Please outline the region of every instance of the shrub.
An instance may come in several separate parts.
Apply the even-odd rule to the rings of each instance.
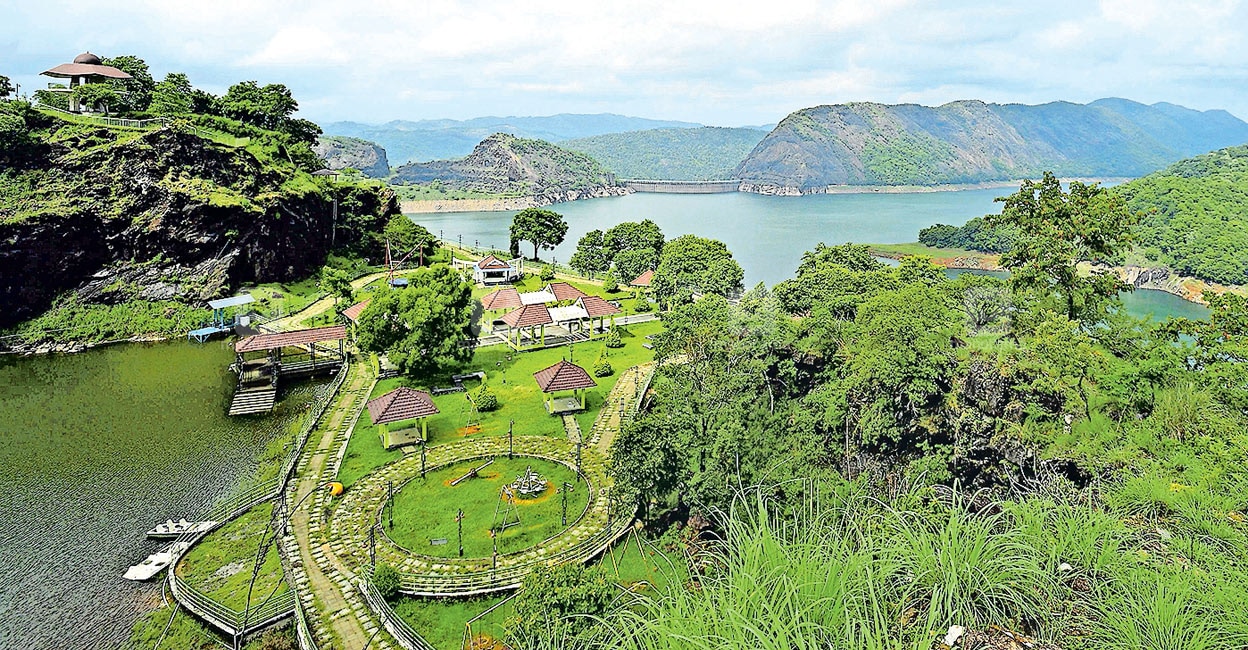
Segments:
[[[623,347],[624,344],[620,337],[620,334],[617,327],[612,327],[607,334],[604,343],[607,348],[617,349]]]
[[[593,367],[593,373],[595,377],[607,377],[613,374],[613,368],[608,360],[600,357]]]
[[[478,411],[481,412],[487,412],[495,410],[499,407],[499,401],[494,393],[490,391],[487,384],[483,383],[473,394],[473,400]]]
[[[553,266],[545,266],[541,271],[539,277],[542,281],[546,282],[551,281],[555,279],[555,272]]]
[[[603,291],[609,293],[616,293],[619,289],[619,285],[613,273],[607,273],[603,280]]]
[[[391,600],[398,595],[400,586],[400,577],[398,571],[393,567],[386,563],[379,563],[374,570],[372,582],[380,595],[387,600]]]
[[[653,304],[648,299],[640,298],[635,301],[634,310],[637,313],[647,313],[653,311]]]

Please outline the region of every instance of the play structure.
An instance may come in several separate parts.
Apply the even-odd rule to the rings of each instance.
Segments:
[[[470,470],[466,473],[450,482],[450,486],[454,487],[471,478],[476,478],[479,474],[479,472],[494,463],[496,459],[492,458],[481,465]]]

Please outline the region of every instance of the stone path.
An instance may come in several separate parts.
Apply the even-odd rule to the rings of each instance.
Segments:
[[[368,363],[353,363],[333,409],[314,432],[300,462],[299,480],[289,496],[292,505],[303,499],[302,505],[292,514],[290,534],[283,541],[287,556],[291,558],[296,592],[308,616],[320,648],[341,650],[392,649],[397,646],[385,631],[373,636],[379,625],[354,584],[355,577],[338,559],[328,543],[322,514],[329,505],[329,493],[322,485],[335,477],[351,430],[375,382]]]
[[[655,361],[631,367],[623,372],[606,398],[603,406],[591,430],[588,442],[595,447],[601,455],[608,455],[611,444],[627,419],[631,418],[642,395],[648,388],[656,367]]]

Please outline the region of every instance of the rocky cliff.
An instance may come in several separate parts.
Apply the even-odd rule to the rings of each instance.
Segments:
[[[445,188],[498,196],[531,197],[538,206],[580,199],[628,194],[628,189],[618,185],[614,176],[587,155],[567,150],[544,141],[525,139],[500,133],[491,136],[479,143],[470,155],[462,159],[424,163],[410,163],[397,168],[394,180],[411,183],[436,183]]]
[[[328,169],[337,170],[352,168],[371,178],[385,178],[391,173],[385,149],[375,143],[357,138],[334,136],[321,136],[313,148],[315,154],[324,160]]]
[[[770,194],[803,194],[827,192],[846,185],[927,185],[977,183],[1034,177],[1047,170],[1068,177],[1133,177],[1145,174],[1186,156],[1248,141],[1248,125],[1224,111],[1195,111],[1168,104],[1145,105],[1115,98],[1084,105],[1060,102],[1036,106],[990,104],[979,101],[959,101],[936,107],[858,103],[819,106],[790,113],[734,171],[744,190]]]
[[[20,155],[0,156],[0,281],[0,328],[40,314],[58,296],[74,291],[86,301],[110,304],[134,299],[173,300],[201,305],[203,300],[228,294],[241,281],[287,281],[308,275],[324,262],[331,243],[334,192],[341,205],[335,243],[342,245],[381,228],[386,217],[399,211],[393,193],[381,185],[340,184],[336,187],[317,181],[288,161],[279,164],[283,146],[274,144],[270,161],[261,143],[245,148],[217,144],[180,125],[140,133],[67,123],[30,111],[30,142]]]

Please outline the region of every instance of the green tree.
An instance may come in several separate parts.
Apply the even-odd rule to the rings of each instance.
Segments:
[[[384,562],[379,562],[373,572],[372,582],[374,586],[383,599],[392,600],[398,595],[401,585],[401,578],[397,570],[391,565]]]
[[[523,241],[532,242],[534,249],[533,260],[538,259],[539,249],[544,248],[552,249],[563,242],[569,226],[561,215],[553,211],[537,208],[528,208],[516,214],[510,227],[511,247],[513,254],[518,254],[518,242]]]
[[[9,77],[0,74],[0,100],[5,100],[16,93],[14,87]]]
[[[102,59],[102,64],[114,67],[130,75],[132,79],[118,80],[111,80],[106,84],[113,89],[117,98],[116,102],[110,105],[114,110],[122,113],[144,111],[148,109],[154,88],[156,84],[145,61],[137,56],[128,55]]]
[[[722,242],[693,235],[685,235],[667,243],[661,253],[652,284],[653,291],[661,301],[686,300],[694,293],[713,294],[728,296],[739,292],[742,288],[744,273],[726,246]]]
[[[336,308],[340,299],[351,299],[353,291],[351,285],[351,276],[344,270],[338,269],[327,266],[323,268],[319,283],[320,288],[327,293],[333,296]]]
[[[215,102],[215,107],[224,116],[261,128],[288,134],[297,142],[311,145],[322,132],[318,126],[307,120],[293,118],[293,114],[298,110],[298,104],[288,87],[282,84],[268,84],[262,87],[255,81],[244,81],[230,87],[225,95]]]
[[[379,249],[384,255],[385,245],[388,240],[390,247],[390,253],[393,260],[397,261],[410,254],[410,258],[427,264],[436,254],[438,247],[436,237],[424,227],[414,222],[408,217],[400,213],[391,217],[387,223],[379,239]]]
[[[624,251],[648,249],[654,251],[656,256],[661,252],[665,241],[663,233],[657,224],[647,219],[640,222],[623,222],[606,231],[603,238],[604,245],[610,250],[613,257]]]
[[[149,110],[155,114],[168,116],[192,113],[194,88],[190,85],[188,76],[182,73],[170,73],[160,82],[155,84],[152,92]]]
[[[1077,268],[1078,262],[1105,260],[1122,252],[1130,241],[1130,229],[1135,220],[1120,197],[1095,184],[1087,185],[1077,181],[1071,181],[1069,192],[1063,191],[1061,183],[1052,173],[1046,172],[1041,182],[1025,181],[1016,194],[997,199],[1005,204],[1000,215],[989,215],[985,220],[990,227],[1014,227],[1018,231],[1012,250],[1002,255],[1000,263],[1011,271],[1010,285],[1017,291],[1033,294],[1042,301],[1051,300],[1068,318],[1089,324],[1101,321],[1118,293],[1131,288],[1110,272],[1094,273],[1089,277],[1081,276]]]
[[[472,295],[471,286],[446,264],[436,264],[418,270],[409,277],[409,285],[403,289],[384,291],[374,298],[361,315],[359,326],[359,341],[362,349],[373,352],[385,352],[393,363],[409,376],[426,376],[446,365],[467,361],[471,356],[471,348],[461,344],[471,336]]]
[[[655,249],[647,248],[635,248],[622,251],[615,255],[614,261],[615,269],[615,275],[626,281],[631,281],[647,270],[652,270],[657,266],[659,255]]]
[[[109,84],[93,83],[78,86],[72,91],[72,95],[81,106],[97,111],[102,111],[107,115],[111,109],[115,109],[119,104],[119,97],[113,88]]]
[[[42,105],[64,110],[68,110],[70,105],[70,99],[68,94],[64,92],[58,92],[51,89],[36,89],[33,94],[35,101]],[[64,88],[63,84],[58,87]]]
[[[619,288],[618,281],[613,273],[608,272],[603,279],[603,290],[607,293],[615,293]]]
[[[581,274],[599,273],[607,271],[611,265],[611,251],[605,246],[603,230],[591,230],[582,237],[578,242],[576,251],[569,262],[570,266]]]
[[[596,620],[606,615],[619,591],[603,567],[591,567],[570,563],[552,567],[540,562],[525,578],[520,591],[513,601],[514,616],[506,624],[510,639],[521,647],[535,647],[534,642],[540,639],[557,639],[576,635],[592,627]]]

